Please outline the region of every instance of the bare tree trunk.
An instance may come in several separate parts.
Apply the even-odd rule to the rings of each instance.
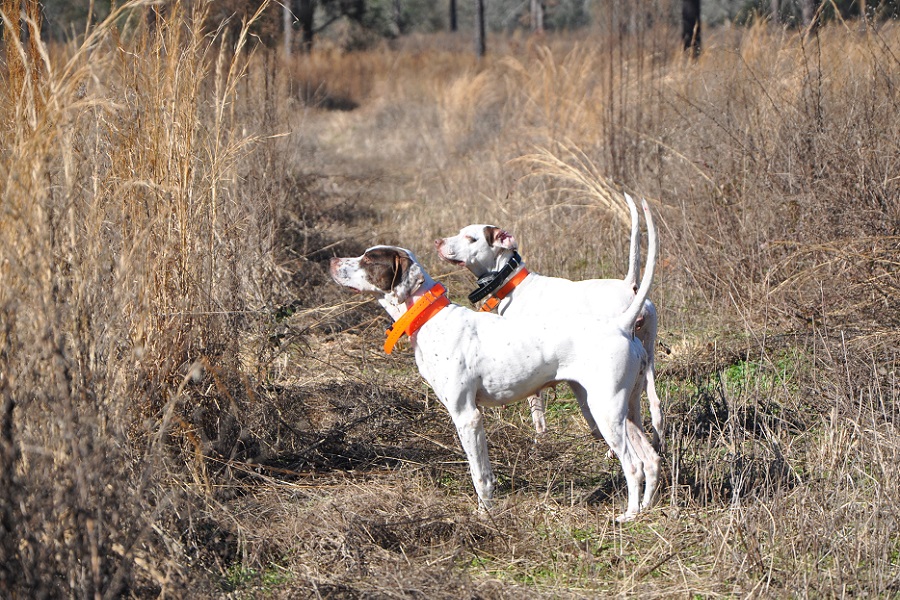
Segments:
[[[801,9],[803,28],[814,28],[814,20],[819,4],[818,0],[801,0]]]
[[[2,409],[0,413],[0,596],[13,598],[18,584],[23,577],[18,557],[19,540],[21,533],[17,526],[21,520],[14,508],[20,500],[19,482],[16,476],[17,463],[19,458],[19,448],[14,437],[13,425],[15,402],[5,384],[0,380],[0,405]],[[4,13],[9,14],[4,6]]]
[[[699,56],[701,51],[701,25],[700,0],[682,0],[682,37],[685,51],[690,51],[691,56],[695,58]]]
[[[285,2],[283,6],[283,52],[285,58],[290,58],[291,54],[292,30],[292,24],[293,18],[291,10],[290,2]]]
[[[770,5],[771,19],[773,24],[780,24],[780,0],[770,0]]]
[[[542,33],[544,30],[544,6],[542,0],[531,0],[531,7],[530,7],[532,31],[535,33]]]
[[[484,13],[484,0],[475,0],[475,16],[476,20],[475,35],[476,56],[483,57],[486,55],[485,22]]]
[[[458,30],[457,15],[457,4],[456,0],[449,0],[449,28],[451,32],[455,32]]]
[[[301,49],[303,53],[310,53],[313,47],[315,0],[293,0],[295,15],[299,21],[301,32]]]

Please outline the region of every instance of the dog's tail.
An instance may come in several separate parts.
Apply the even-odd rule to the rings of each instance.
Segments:
[[[637,291],[638,285],[638,279],[640,272],[640,247],[641,237],[638,210],[632,197],[625,191],[624,196],[630,212],[631,218],[631,235],[629,259],[628,271],[624,279],[625,283],[634,290]]]
[[[640,286],[632,302],[623,314],[619,318],[619,323],[623,330],[632,330],[642,310],[651,287],[657,258],[658,244],[657,232],[648,203],[642,198],[642,204],[648,231],[648,244],[647,261]]]

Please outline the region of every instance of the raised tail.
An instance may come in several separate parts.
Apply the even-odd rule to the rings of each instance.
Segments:
[[[648,245],[647,260],[640,286],[633,301],[622,315],[618,319],[619,325],[625,330],[632,330],[642,310],[650,290],[655,269],[658,249],[658,241],[657,232],[648,203],[642,198],[642,206],[647,224],[648,236]]]
[[[625,283],[629,285],[632,289],[637,290],[640,273],[640,245],[641,239],[638,210],[632,197],[627,192],[623,193],[631,215],[631,236],[628,271],[624,279]]]

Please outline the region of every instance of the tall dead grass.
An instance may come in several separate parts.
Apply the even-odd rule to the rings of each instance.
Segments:
[[[39,24],[27,17],[29,44],[19,44],[15,19],[19,3],[6,3],[3,12],[7,61],[2,73],[0,179],[0,321],[0,392],[3,398],[3,524],[0,593],[16,597],[141,595],[180,579],[187,549],[172,519],[198,525],[182,499],[212,495],[203,456],[210,451],[195,424],[183,420],[205,403],[214,427],[237,408],[229,381],[237,363],[239,333],[266,316],[276,275],[272,207],[239,182],[256,177],[266,165],[246,160],[251,149],[262,144],[260,123],[246,117],[266,99],[241,85],[248,76],[247,21],[236,40],[207,28],[207,3],[173,4],[151,32],[143,24],[148,2],[137,0],[120,4],[110,17],[67,45],[49,47],[40,42]]]

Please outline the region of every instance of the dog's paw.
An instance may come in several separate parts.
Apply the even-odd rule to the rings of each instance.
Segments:
[[[477,509],[477,513],[481,514],[485,514],[489,512],[493,508],[494,504],[492,499],[479,498]]]
[[[638,513],[626,513],[628,512],[621,514],[616,517],[616,522],[620,524],[633,521]]]

